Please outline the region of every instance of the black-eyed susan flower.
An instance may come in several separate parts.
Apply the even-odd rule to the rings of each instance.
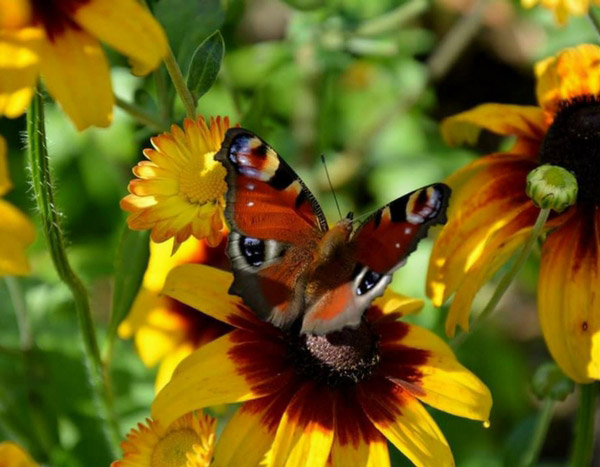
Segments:
[[[39,467],[39,464],[34,461],[33,459],[22,447],[15,443],[8,441],[0,442],[0,466],[5,467]]]
[[[447,141],[457,143],[474,140],[482,128],[499,134],[516,136],[516,142],[509,151],[479,158],[450,177],[447,182],[454,190],[448,213],[450,219],[436,240],[431,257],[427,281],[428,293],[438,307],[454,294],[446,324],[447,333],[453,336],[457,324],[468,331],[470,309],[476,293],[528,238],[539,211],[526,194],[526,180],[529,173],[541,164],[549,164],[566,169],[574,174],[578,184],[577,203],[560,214],[554,214],[544,228],[550,232],[543,246],[541,270],[538,285],[538,308],[542,330],[551,353],[566,374],[580,383],[600,378],[600,349],[597,344],[600,328],[600,186],[600,137],[600,46],[582,44],[536,64],[538,107],[495,104],[485,104],[447,119],[442,123],[442,131]]]
[[[233,331],[197,350],[179,365],[169,383],[158,395],[152,407],[153,418],[166,425],[191,410],[224,403],[245,402],[225,427],[215,451],[214,466],[258,465],[279,466],[313,466],[390,465],[386,438],[417,465],[453,466],[452,453],[443,435],[421,402],[453,414],[487,422],[491,405],[491,396],[485,385],[457,361],[452,351],[439,337],[424,329],[399,321],[401,315],[419,311],[422,301],[399,296],[389,291],[368,310],[358,330],[347,329],[324,336],[308,335],[284,331],[258,319],[238,297],[227,294],[233,278],[230,273],[202,265],[188,265],[175,268],[167,277],[164,293],[234,327]]]
[[[60,104],[80,131],[91,125],[106,126],[111,122],[114,101],[108,63],[99,41],[103,42],[132,59],[134,74],[145,74],[156,67],[167,53],[167,41],[161,26],[137,0],[0,0],[0,116],[16,117],[22,114],[28,106],[40,75],[53,98]]]
[[[552,11],[555,16],[556,23],[562,26],[566,24],[570,16],[582,16],[588,13],[589,8],[593,5],[600,5],[600,1],[596,0],[520,0],[524,8],[531,8],[539,3],[544,7]]]
[[[124,338],[134,338],[137,352],[144,364],[149,367],[160,364],[156,379],[156,391],[160,390],[169,380],[176,366],[186,357],[200,346],[215,339],[230,330],[229,326],[202,313],[176,300],[161,294],[165,279],[169,271],[177,265],[191,263],[206,264],[218,267],[224,266],[227,261],[224,250],[225,241],[213,248],[207,245],[205,241],[191,237],[182,244],[175,254],[171,255],[172,247],[170,242],[158,244],[150,241],[150,257],[141,288],[127,317],[119,326],[119,337]]]
[[[148,418],[145,424],[140,423],[137,428],[132,429],[127,435],[126,439],[121,445],[123,452],[123,458],[112,463],[110,467],[153,467],[158,466],[189,467],[208,467],[211,462],[215,440],[216,420],[199,412],[192,412],[181,417],[167,427]]]
[[[154,242],[160,243],[175,237],[175,249],[192,235],[199,239],[205,239],[211,247],[217,245],[223,237],[224,220],[223,213],[226,188],[225,168],[213,158],[223,142],[224,136],[230,124],[228,117],[211,118],[209,126],[201,116],[198,120],[185,119],[183,129],[176,125],[172,125],[170,133],[163,133],[151,139],[154,149],[146,149],[142,152],[148,160],[140,162],[132,169],[137,178],[131,181],[128,187],[130,194],[121,201],[121,207],[131,213],[127,220],[129,227],[137,230],[152,229],[151,237]]]
[[[25,275],[29,273],[29,266],[26,254],[26,248],[33,242],[35,235],[34,227],[24,214],[8,202],[0,198],[0,276],[9,275]],[[8,173],[7,148],[5,140],[0,135],[0,197],[7,193],[12,187]]]

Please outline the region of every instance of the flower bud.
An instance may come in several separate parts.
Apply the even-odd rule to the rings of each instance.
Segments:
[[[545,399],[549,398],[554,400],[561,401],[565,399],[569,394],[573,392],[575,386],[573,381],[563,374],[559,367],[554,363],[547,363],[540,366],[536,371],[532,380],[532,390],[539,399]]]
[[[575,203],[577,199],[578,187],[577,181],[574,175],[570,172],[562,167],[546,164],[536,168],[529,173],[527,177],[526,193],[531,198],[535,205],[543,209],[551,209],[559,213]]]

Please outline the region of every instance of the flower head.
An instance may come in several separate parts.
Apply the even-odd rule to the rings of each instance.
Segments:
[[[544,228],[549,234],[543,247],[541,271],[538,284],[539,316],[545,339],[554,358],[568,376],[581,383],[600,378],[600,349],[596,344],[600,323],[596,318],[600,310],[600,300],[596,292],[600,286],[600,152],[600,46],[582,45],[562,52],[536,65],[538,107],[495,104],[485,104],[447,119],[442,123],[442,133],[451,144],[473,140],[482,128],[499,134],[516,136],[516,142],[509,151],[480,158],[453,174],[447,181],[454,193],[448,213],[449,221],[437,239],[431,256],[427,282],[428,293],[438,307],[454,294],[446,324],[447,333],[452,335],[457,324],[467,331],[472,302],[477,292],[527,239],[537,217],[538,209],[527,196],[527,176],[540,165],[549,164],[565,169],[575,177],[578,187],[575,204],[560,214],[552,215]]]
[[[121,444],[123,452],[123,459],[112,463],[110,467],[147,467],[162,466],[185,467],[208,467],[212,459],[215,440],[216,420],[199,412],[191,412],[179,418],[167,428],[159,422],[147,419],[145,424],[140,423],[128,433],[125,441]]]
[[[127,317],[119,326],[119,337],[124,338],[134,338],[137,351],[143,363],[149,367],[160,364],[156,379],[156,388],[157,392],[168,382],[176,366],[186,357],[200,346],[215,339],[230,330],[229,326],[202,313],[174,299],[161,294],[165,279],[169,271],[177,265],[191,263],[205,264],[221,267],[227,260],[224,250],[225,246],[224,241],[214,248],[207,245],[204,240],[198,240],[192,237],[185,241],[175,254],[171,255],[172,245],[168,242],[158,244],[150,241],[150,259],[144,277],[142,286]]]
[[[23,448],[12,442],[5,441],[0,443],[0,466],[5,467],[40,467]]]
[[[151,139],[154,149],[144,149],[144,155],[150,160],[139,162],[133,171],[138,178],[131,181],[128,188],[131,194],[122,199],[121,207],[131,213],[127,220],[130,228],[139,230],[152,229],[151,237],[154,242],[160,243],[175,237],[175,249],[183,242],[192,235],[199,239],[205,238],[210,246],[216,246],[223,237],[224,220],[223,216],[224,196],[226,191],[225,168],[218,162],[214,160],[214,155],[220,148],[229,125],[229,118],[211,118],[209,126],[201,116],[198,120],[185,119],[183,130],[176,125],[172,125],[170,133],[164,133]]]
[[[566,24],[570,16],[582,16],[586,14],[592,5],[599,5],[600,1],[596,0],[520,0],[524,8],[531,8],[539,3],[544,7],[554,12],[556,23],[562,26]]]
[[[15,207],[0,198],[0,232],[0,276],[7,275],[25,275],[29,273],[29,266],[26,255],[26,248],[33,242],[35,235],[35,231],[33,226],[27,217]],[[12,186],[8,172],[7,149],[5,140],[0,135],[0,197],[10,190]]]
[[[1,0],[0,5],[0,116],[16,117],[22,114],[29,104],[40,73],[49,92],[71,118],[78,129],[82,130],[91,125],[106,126],[111,122],[114,101],[108,63],[99,40],[132,59],[135,74],[146,74],[158,65],[167,52],[167,41],[162,28],[146,9],[135,0],[26,0],[12,1]]]
[[[421,301],[400,296],[389,291],[368,310],[359,329],[346,329],[323,336],[301,334],[297,331],[284,331],[258,319],[237,297],[227,294],[233,278],[230,273],[201,265],[182,265],[172,271],[166,281],[164,293],[235,327],[233,331],[197,350],[180,364],[169,383],[158,395],[152,407],[153,417],[165,424],[193,409],[224,403],[244,402],[225,429],[215,450],[215,463],[219,465],[309,465],[313,466],[390,465],[386,438],[417,465],[453,465],[452,453],[443,435],[421,402],[453,414],[487,422],[491,405],[490,393],[483,383],[457,362],[450,348],[439,338],[427,330],[398,321],[401,315],[418,311],[422,305]]]

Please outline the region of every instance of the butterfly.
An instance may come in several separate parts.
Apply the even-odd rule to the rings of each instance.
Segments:
[[[240,297],[261,318],[283,329],[291,328],[296,322],[301,322],[301,333],[326,334],[347,327],[359,327],[363,313],[375,298],[382,295],[395,270],[401,266],[432,225],[445,223],[450,187],[440,183],[427,186],[400,197],[376,211],[357,226],[350,214],[330,228],[316,199],[293,169],[260,137],[243,128],[228,129],[224,142],[215,158],[225,166],[227,187],[225,215],[230,227],[227,250],[235,277],[229,292]]]

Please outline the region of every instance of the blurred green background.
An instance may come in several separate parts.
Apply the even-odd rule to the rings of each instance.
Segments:
[[[484,134],[475,148],[450,148],[440,139],[440,119],[483,102],[535,104],[532,63],[567,46],[596,41],[595,32],[586,18],[573,18],[565,29],[556,27],[551,13],[539,8],[527,11],[509,0],[439,0],[435,1],[361,0],[156,0],[149,3],[165,28],[182,69],[187,70],[193,51],[207,36],[220,29],[227,49],[216,84],[199,100],[198,113],[205,116],[226,115],[262,136],[297,170],[322,204],[330,220],[338,217],[319,156],[324,153],[343,212],[364,213],[422,185],[439,181],[475,157],[509,143]],[[43,459],[45,446],[52,446],[47,463],[58,466],[103,466],[111,460],[98,441],[94,407],[86,385],[79,338],[71,296],[54,271],[41,232],[30,252],[33,273],[29,278],[0,281],[0,439],[20,439],[33,454]],[[71,261],[91,292],[94,316],[102,336],[108,322],[116,246],[126,217],[119,207],[133,168],[154,133],[117,108],[113,124],[107,129],[93,129],[79,134],[59,109],[50,104],[47,108],[48,145]],[[539,406],[529,386],[534,369],[549,359],[537,322],[534,293],[539,259],[534,254],[500,305],[499,313],[460,348],[459,360],[486,382],[495,397],[490,427],[437,412],[433,413],[451,445],[458,466],[512,466],[530,436]],[[143,367],[130,341],[117,342],[112,376],[123,433],[150,414],[155,370]],[[6,197],[37,221],[26,177],[23,129],[25,119],[0,120],[0,133],[7,139],[14,188]],[[109,50],[115,94],[156,114],[156,79],[167,80],[164,68],[144,80],[132,76],[124,59]],[[574,396],[559,404],[540,458],[541,465],[563,465],[567,460],[575,403]],[[393,287],[399,292],[425,299],[424,280],[432,241],[426,240],[394,278]],[[23,296],[37,347],[23,355],[13,305]],[[426,306],[422,314],[411,319],[441,334],[445,311]],[[447,50],[450,35],[467,16],[472,26],[454,58]],[[474,307],[479,310],[493,290],[493,283],[483,288]],[[163,116],[179,124],[184,110],[177,101],[174,114]],[[403,456],[392,448],[394,465],[409,465]],[[232,409],[218,415],[222,421],[232,414]]]

